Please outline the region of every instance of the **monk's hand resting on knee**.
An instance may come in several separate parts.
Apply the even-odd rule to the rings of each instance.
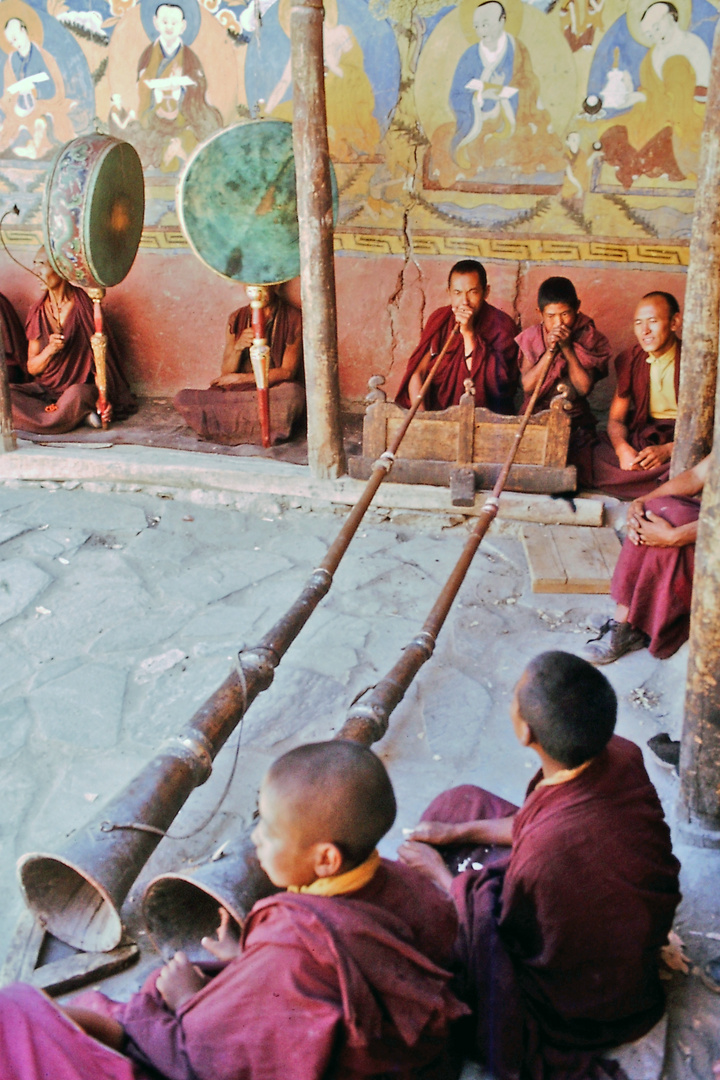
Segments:
[[[189,960],[183,952],[177,952],[171,960],[162,969],[156,981],[156,988],[170,1010],[175,1012],[180,1008],[205,985],[208,980]]]
[[[232,930],[232,925],[229,913],[225,908],[219,907],[220,925],[217,930],[215,938],[206,936],[201,939],[201,946],[218,959],[224,961],[230,961],[240,954],[240,945]]]
[[[435,849],[427,843],[421,843],[414,841],[406,841],[398,849],[398,856],[400,861],[423,874],[445,891],[449,892],[454,877],[447,868],[440,854]]]
[[[615,448],[616,453],[620,467],[624,471],[632,471],[640,468],[638,461],[638,455],[635,449],[629,443],[625,443]]]
[[[411,830],[405,830],[408,840],[421,842],[433,845],[444,845],[462,843],[466,838],[461,825],[431,821],[422,821]]]
[[[646,511],[645,518],[638,521],[628,532],[628,536],[635,545],[658,547],[669,547],[676,546],[676,529],[664,519],[650,511]]]
[[[663,444],[665,445],[651,446],[646,447],[639,452],[636,457],[636,467],[647,470],[658,466],[667,463],[670,459],[672,455],[672,448],[673,444]]]

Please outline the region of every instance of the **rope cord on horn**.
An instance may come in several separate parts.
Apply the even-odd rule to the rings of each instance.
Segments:
[[[207,817],[197,827],[187,834],[179,835],[173,835],[157,827],[144,823],[138,822],[121,824],[105,821],[100,824],[100,831],[106,833],[124,830],[146,832],[169,840],[182,841],[192,838],[205,829],[217,814],[228,795],[234,779],[238,763],[244,720],[244,708],[243,715],[239,723],[239,729],[234,758],[231,769],[220,798]],[[246,700],[246,686],[243,684],[244,700]]]

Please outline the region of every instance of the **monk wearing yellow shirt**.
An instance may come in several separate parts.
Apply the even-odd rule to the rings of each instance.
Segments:
[[[580,483],[621,498],[633,499],[647,495],[668,478],[677,410],[681,349],[679,334],[682,319],[676,298],[669,292],[651,292],[641,299],[634,314],[634,328],[637,344],[616,359],[617,386],[610,408],[607,428],[593,448],[591,475],[580,475]]]

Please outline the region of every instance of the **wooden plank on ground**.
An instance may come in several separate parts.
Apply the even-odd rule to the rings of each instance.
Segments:
[[[613,569],[621,546],[612,529],[598,529],[579,526],[553,526],[549,528],[538,526],[526,526],[523,530],[523,540],[530,572],[533,592],[554,593],[609,594]]]
[[[45,935],[45,929],[33,913],[27,910],[22,913],[19,920],[0,974],[0,986],[13,982],[28,982],[36,965]]]
[[[523,527],[522,536],[531,578],[533,592],[566,592],[567,576],[555,544],[552,529],[537,525],[528,525]]]

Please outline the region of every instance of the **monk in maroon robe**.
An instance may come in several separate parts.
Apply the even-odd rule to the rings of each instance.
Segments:
[[[610,663],[627,653],[646,646],[653,656],[664,659],[674,654],[688,638],[689,632],[695,549],[700,509],[699,497],[707,479],[710,463],[709,455],[695,466],[661,485],[650,499],[637,499],[631,504],[628,514],[628,533],[613,574],[610,592],[616,603],[615,615],[603,625],[597,638],[588,644],[583,654],[595,665]]]
[[[539,392],[534,411],[538,412],[548,409],[562,383],[570,388],[571,435],[568,456],[569,463],[576,464],[595,439],[596,420],[586,398],[597,382],[606,377],[610,358],[610,346],[606,337],[597,330],[592,319],[580,311],[580,303],[573,283],[565,277],[550,277],[542,283],[538,292],[538,308],[542,318],[541,322],[525,330],[516,338],[520,351],[520,372],[525,396],[522,408],[526,409],[539,377],[539,363],[550,354],[554,356]]]
[[[259,860],[275,885],[289,889],[254,905],[239,943],[233,938],[225,915],[217,938],[202,941],[219,959],[213,971],[196,969],[181,952],[123,1006],[97,993],[85,994],[61,1013],[45,996],[21,984],[0,991],[0,1075],[11,1080],[151,1080],[318,1080],[392,1077],[401,1080],[448,1080],[456,1074],[448,1060],[449,1023],[467,1012],[448,989],[450,975],[446,970],[458,924],[450,900],[414,870],[380,859],[374,846],[395,819],[395,800],[385,768],[371,752],[354,743],[337,741],[301,747],[275,761],[261,787],[259,822],[253,834]]]
[[[11,303],[4,295],[0,293],[0,323],[9,383],[23,383],[27,377],[27,341],[23,327]]]
[[[426,376],[450,335],[457,329],[440,366],[427,392],[421,409],[440,410],[458,404],[465,391],[464,382],[471,379],[475,389],[475,405],[507,416],[515,413],[515,397],[518,381],[517,348],[514,342],[516,326],[510,317],[487,302],[489,288],[484,267],[474,260],[462,260],[451,269],[448,282],[451,305],[435,310],[430,317],[417,347],[410,358],[396,397],[396,404],[408,408],[415,399]]]
[[[250,306],[246,304],[229,315],[221,374],[207,390],[184,389],[175,396],[173,404],[188,425],[203,439],[226,445],[259,444],[262,440],[256,393],[256,383],[250,359],[250,347],[253,341]],[[294,425],[299,421],[305,410],[302,361],[302,317],[300,311],[281,297],[273,288],[268,288],[268,304],[265,309],[267,338],[270,350],[270,368],[268,376],[271,436],[273,444],[289,439]]]
[[[50,264],[44,250],[40,249],[33,264],[47,286],[47,291],[29,311],[26,322],[28,345],[27,369],[32,381],[11,387],[11,401],[14,426],[19,430],[40,434],[62,434],[74,429],[91,416],[98,428],[101,420],[96,411],[98,398],[91,338],[94,332],[93,304],[83,290],[75,287],[59,276]],[[106,359],[108,405],[103,418],[123,419],[135,409],[135,401],[120,369],[109,335]]]
[[[537,656],[523,673],[515,692],[510,714],[518,741],[537,752],[541,765],[520,808],[469,785],[445,793],[432,803],[400,856],[452,893],[461,922],[456,952],[462,996],[473,1009],[474,1027],[470,1034],[475,1054],[499,1080],[584,1080],[613,1075],[612,1048],[640,1037],[652,1028],[664,1012],[664,994],[658,974],[659,953],[666,940],[680,896],[678,886],[679,864],[672,854],[670,835],[657,794],[647,775],[638,746],[613,734],[618,701],[608,681],[581,658],[554,651]]]
[[[616,359],[617,387],[610,407],[607,430],[593,446],[591,459],[582,463],[580,483],[620,498],[632,499],[648,495],[668,478],[672,453],[680,376],[681,344],[678,334],[682,320],[676,298],[671,293],[655,292],[644,296],[635,311],[634,324],[637,344]]]

